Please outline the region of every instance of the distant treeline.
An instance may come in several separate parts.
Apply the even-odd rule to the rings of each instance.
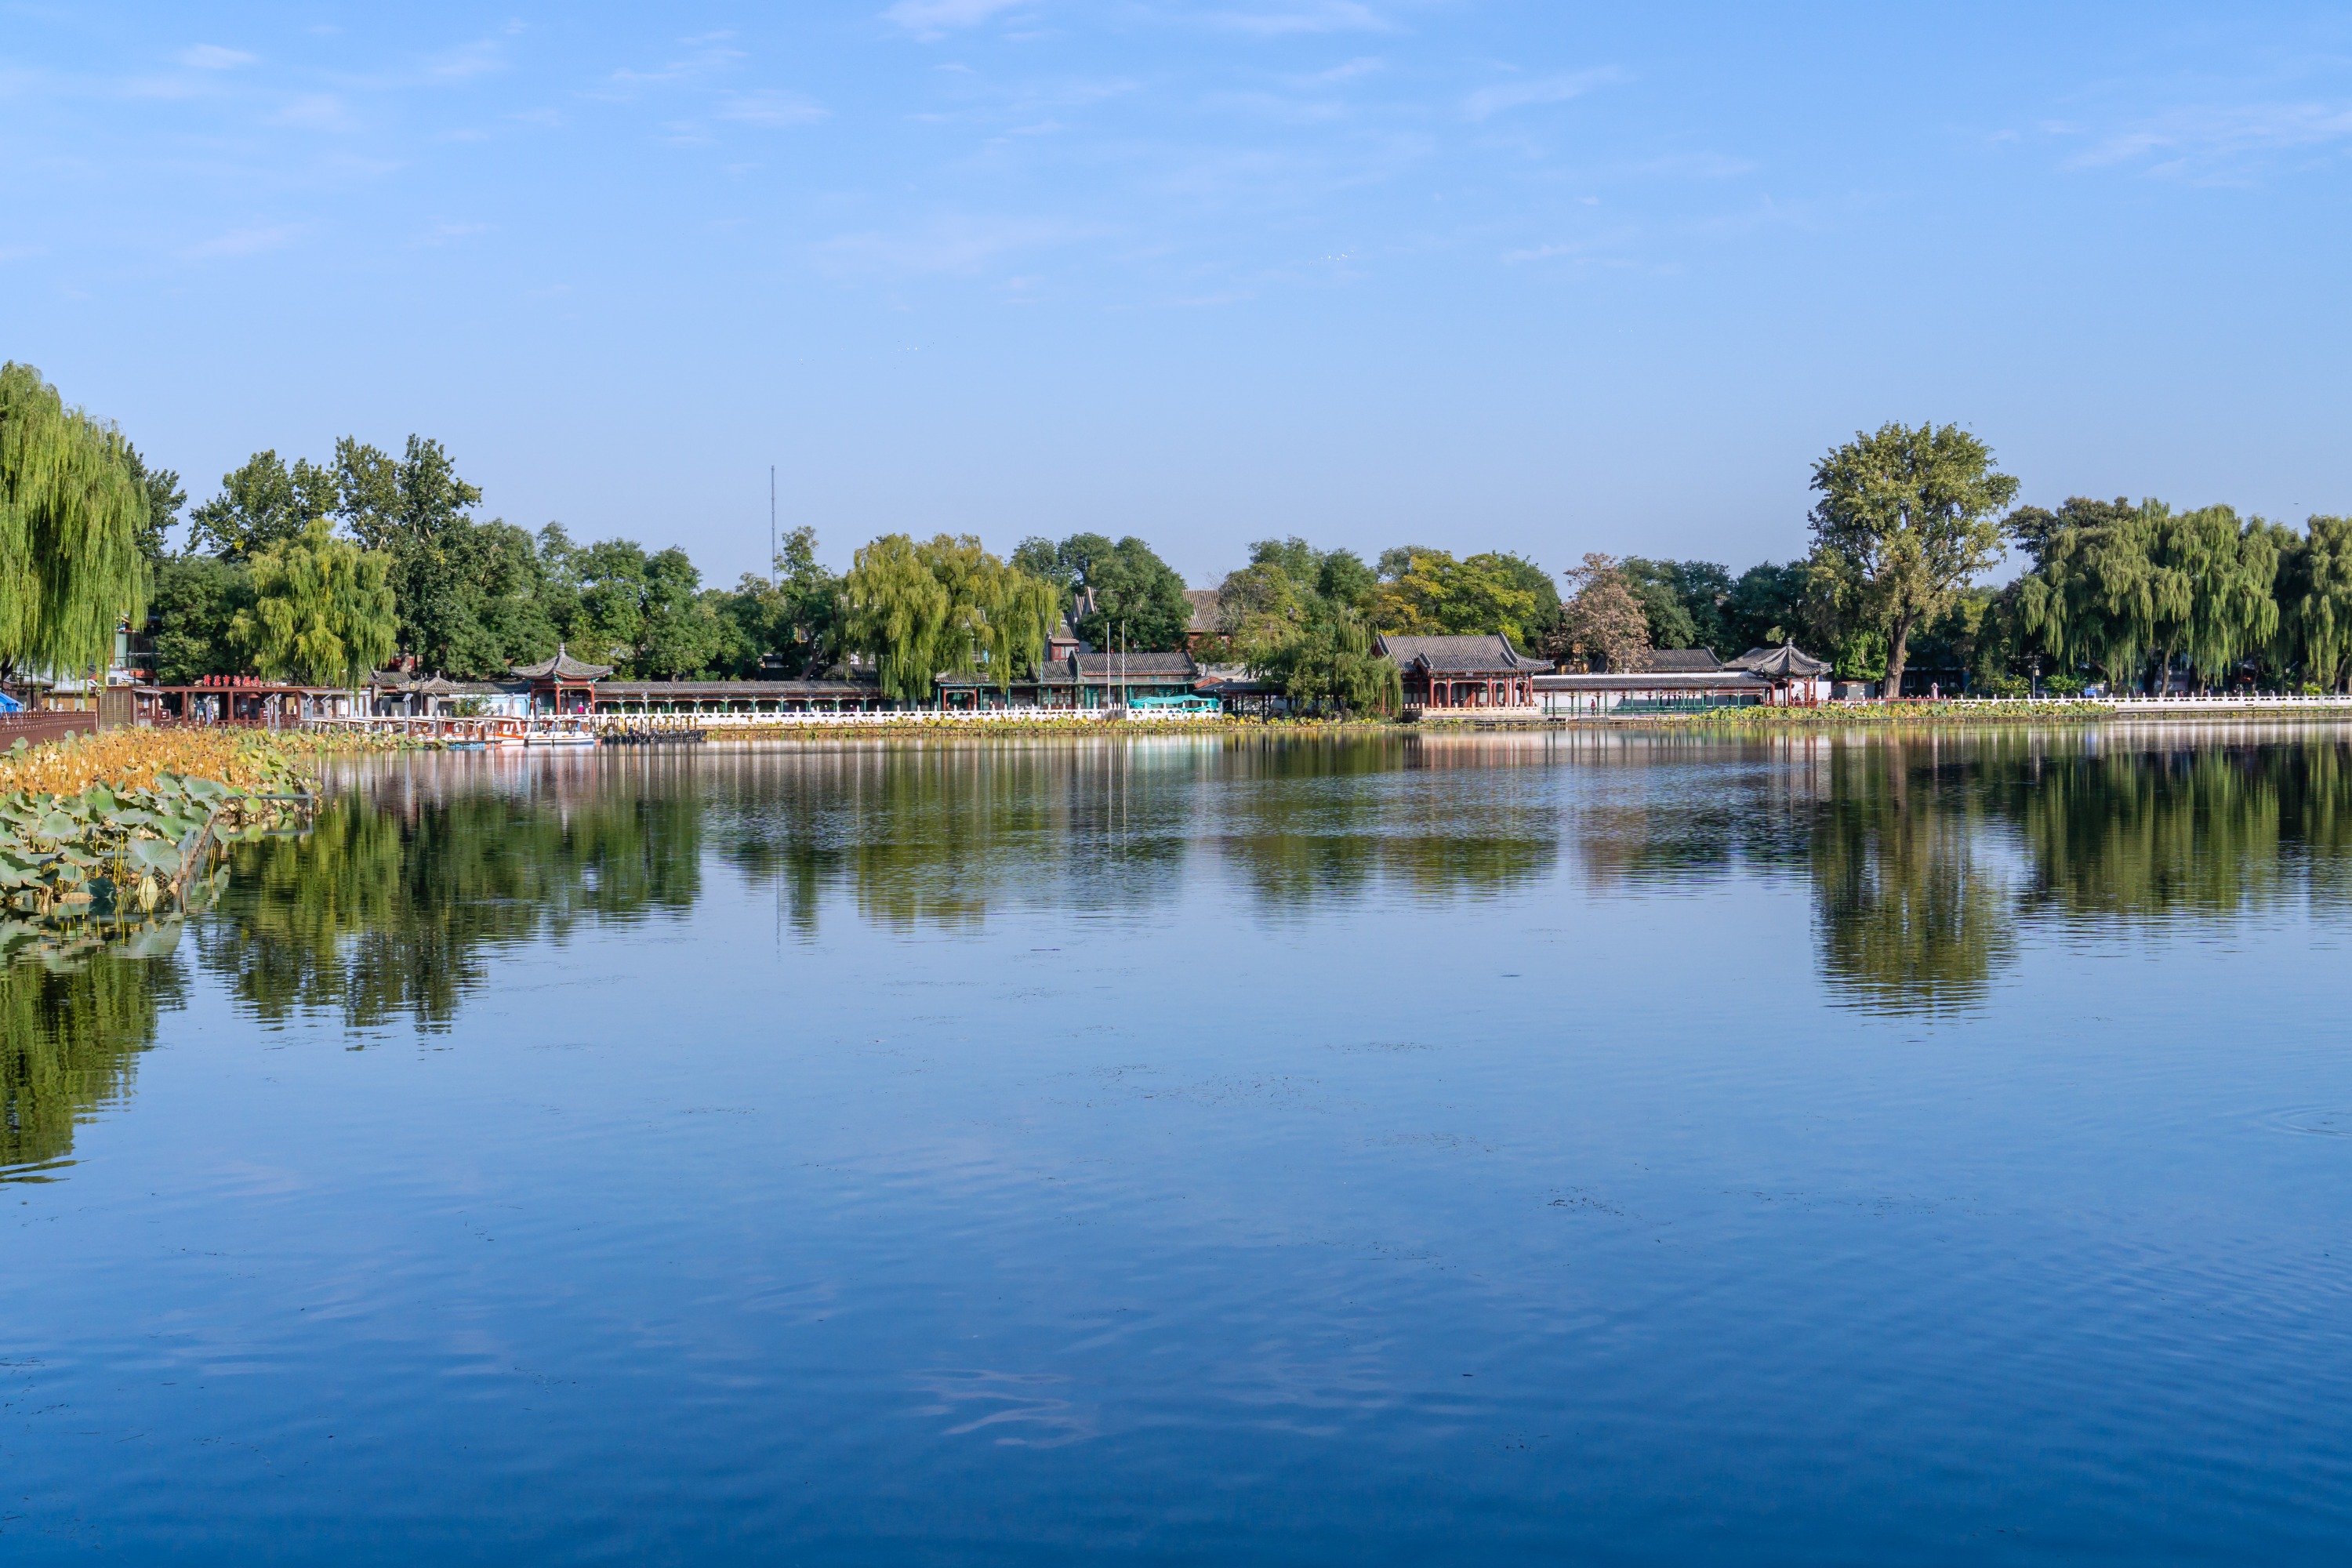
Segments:
[[[71,407],[30,366],[0,364],[0,680],[27,666],[71,671],[103,661],[118,623],[145,630],[161,681],[252,673],[345,682],[400,658],[454,679],[491,679],[564,647],[637,678],[809,676],[862,664],[894,698],[922,701],[942,672],[1026,679],[1062,621],[1091,646],[1157,652],[1197,643],[1205,660],[1240,665],[1298,699],[1382,710],[1397,700],[1396,670],[1370,651],[1380,633],[1497,633],[1570,667],[1640,668],[1653,649],[1706,647],[1722,656],[1790,640],[1831,658],[1846,679],[1935,680],[1994,691],[2191,682],[2339,689],[2352,678],[2352,521],[2315,515],[2300,530],[2217,506],[2180,511],[2158,501],[2070,500],[2055,510],[2013,506],[2018,487],[1981,441],[1955,426],[1885,425],[1833,449],[1813,466],[1812,548],[1801,560],[1749,566],[1591,553],[1558,574],[1510,550],[1467,554],[1407,544],[1365,558],[1295,537],[1260,542],[1222,582],[1204,628],[1177,574],[1144,540],[1087,532],[1024,541],[1002,559],[970,535],[885,535],[862,546],[843,575],[821,565],[812,528],[785,535],[770,574],[709,587],[685,552],[620,538],[581,543],[553,522],[535,531],[474,514],[482,499],[436,441],[412,435],[399,457],[348,437],[321,463],[257,452],[191,510],[176,473],[151,468],[117,428]],[[1981,585],[2012,543],[2028,569],[2005,587]]]

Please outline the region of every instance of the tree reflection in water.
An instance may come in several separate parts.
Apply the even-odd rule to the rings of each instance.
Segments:
[[[2098,940],[2145,923],[2261,915],[2298,904],[2340,919],[2352,897],[2352,745],[2335,735],[2273,726],[2161,726],[2126,730],[1791,737],[1731,750],[1679,738],[1597,747],[1595,760],[1647,774],[1635,788],[1606,791],[1580,813],[1576,834],[1587,877],[1595,886],[1654,889],[1802,863],[1811,889],[1817,958],[1825,981],[1844,1002],[1874,1010],[1920,1015],[1976,1006],[2015,957],[2029,925],[2064,940]]]
[[[700,891],[702,801],[671,758],[606,762],[591,754],[494,771],[435,770],[426,762],[367,773],[320,811],[310,835],[238,847],[217,912],[197,929],[196,955],[257,1017],[277,1022],[299,1011],[340,1010],[348,1026],[369,1028],[404,1016],[426,1028],[446,1027],[464,996],[482,984],[494,952],[546,936],[562,940],[583,920],[624,921],[690,908]]]
[[[185,990],[188,951],[247,1015],[268,1022],[323,1010],[357,1030],[404,1020],[427,1030],[447,1027],[502,951],[603,925],[687,912],[702,895],[705,858],[769,889],[792,929],[813,935],[830,898],[888,929],[960,928],[1028,910],[1053,921],[1171,910],[1194,863],[1229,880],[1263,917],[1290,919],[1372,897],[1477,900],[1546,883],[1570,846],[1588,891],[1686,892],[1743,878],[1806,888],[1819,973],[1838,1000],[1875,1012],[1925,1014],[1979,1006],[2034,931],[2068,941],[2101,939],[2149,921],[2230,920],[2301,907],[2332,920],[2352,908],[2352,744],[2335,732],[2251,725],[1900,736],[1860,732],[1740,742],[1665,733],[1086,739],[942,743],[851,742],[782,750],[391,759],[356,767],[308,836],[237,847],[228,892],[173,957],[102,954],[65,973],[30,963],[0,968],[0,1168],[35,1171],[68,1156],[76,1123],[127,1094],[134,1062]]]
[[[0,969],[0,1171],[10,1180],[36,1180],[68,1159],[76,1126],[128,1097],[137,1055],[154,1044],[160,1015],[183,1002],[185,977],[175,960],[101,953],[62,973],[30,961]]]

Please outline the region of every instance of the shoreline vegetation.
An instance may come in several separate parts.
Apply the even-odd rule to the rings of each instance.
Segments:
[[[71,968],[101,946],[158,955],[173,948],[184,916],[208,907],[226,885],[227,851],[233,843],[302,830],[316,806],[319,759],[327,752],[383,750],[341,738],[250,731],[123,730],[29,746],[22,741],[0,756],[0,963],[34,956],[52,969]]]
[[[1693,710],[1541,719],[1398,719],[1377,716],[1258,718],[1236,715],[1181,721],[987,720],[891,715],[887,722],[844,724],[819,718],[795,722],[788,716],[706,731],[706,743],[723,745],[767,742],[960,738],[1032,740],[1048,736],[1318,734],[1342,731],[1448,734],[1646,730],[1749,731],[1978,727],[2106,722],[2188,722],[2258,718],[2284,722],[2338,722],[2352,719],[2352,696],[2338,702],[2273,706],[2212,699],[2190,707],[2143,707],[2130,702],[1928,700],[1782,708],[1766,705]],[[443,749],[439,742],[422,740],[406,743],[415,749]]]

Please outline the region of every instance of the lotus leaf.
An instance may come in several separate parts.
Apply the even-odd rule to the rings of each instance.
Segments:
[[[75,836],[79,826],[70,817],[60,812],[52,811],[40,821],[37,829],[41,836],[53,839],[63,839]]]
[[[152,870],[176,872],[182,861],[182,855],[176,847],[163,840],[152,838],[141,838],[132,841],[129,847],[129,855],[132,863]]]
[[[82,804],[89,812],[94,815],[110,814],[118,809],[119,803],[113,792],[101,784],[93,785],[82,795]]]

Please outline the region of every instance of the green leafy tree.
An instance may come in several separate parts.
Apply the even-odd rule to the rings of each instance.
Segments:
[[[140,550],[151,566],[165,558],[169,552],[169,531],[179,523],[179,513],[187,498],[175,470],[149,468],[135,447],[125,441],[122,458],[135,482],[144,490],[147,500],[147,519],[139,534]]]
[[[1218,630],[1227,650],[1259,679],[1274,684],[1295,703],[1359,713],[1394,713],[1402,705],[1402,678],[1392,660],[1376,654],[1366,614],[1379,584],[1373,570],[1351,551],[1320,551],[1300,537],[1255,542],[1249,565],[1229,574],[1219,591]]]
[[[876,657],[884,694],[905,701],[929,701],[939,675],[988,673],[1001,688],[1034,674],[1058,612],[1058,594],[1051,584],[989,554],[972,536],[940,535],[919,545],[904,534],[890,534],[860,548],[842,586],[847,646]]]
[[[2149,502],[2055,531],[2043,543],[2040,565],[2019,583],[2019,602],[2023,626],[2048,649],[2061,669],[2095,665],[2116,683],[2136,683],[2142,669],[2163,645],[2168,626],[2187,615],[2190,584],[2166,571],[2159,561],[2158,534],[2164,510],[2160,503]]]
[[[257,453],[239,468],[223,477],[221,493],[190,511],[190,550],[208,551],[226,560],[243,562],[299,535],[312,519],[334,514],[339,501],[335,470],[299,459],[289,468],[273,449]]]
[[[2188,584],[2186,613],[2179,617],[2165,647],[2168,658],[2177,648],[2205,687],[2226,679],[2241,660],[2260,655],[2273,644],[2281,621],[2274,592],[2280,565],[2278,543],[2268,524],[2257,517],[2242,524],[2231,508],[2216,505],[2168,517],[2159,534],[2158,546],[2166,566]]]
[[[645,603],[648,555],[636,542],[616,538],[583,546],[572,551],[564,566],[575,586],[577,605],[568,629],[572,646],[585,658],[624,668],[633,665],[646,638]]]
[[[1812,577],[1809,563],[1798,561],[1781,564],[1766,562],[1746,571],[1731,584],[1720,610],[1726,627],[1726,641],[1717,650],[1729,658],[1756,647],[1779,646],[1812,634],[1806,607]]]
[[[482,500],[480,489],[461,479],[441,443],[411,434],[399,459],[348,436],[337,443],[332,474],[336,511],[353,537],[365,548],[389,555],[400,615],[399,644],[428,668],[449,672],[494,665],[499,661],[481,626],[479,585],[468,574],[479,562],[467,512]]]
[[[745,574],[735,590],[718,602],[719,612],[732,624],[730,668],[745,677],[771,670],[792,678],[824,672],[839,658],[842,617],[840,580],[816,559],[817,537],[814,528],[803,526],[786,533],[775,554],[773,579]]]
[[[2018,481],[1993,469],[1991,451],[1981,440],[1952,425],[1909,427],[1893,422],[1832,451],[1816,465],[1811,484],[1820,496],[1810,519],[1820,551],[1834,558],[1858,582],[1863,610],[1888,639],[1887,690],[1899,694],[1910,633],[1921,621],[1940,613],[1961,585],[1999,561],[2001,545],[1998,514],[2014,499]]]
[[[1350,713],[1394,715],[1402,707],[1402,674],[1394,661],[1375,652],[1372,633],[1362,616],[1349,605],[1318,595],[1305,602],[1303,619],[1293,623],[1287,635],[1268,635],[1244,646],[1244,662],[1254,678],[1276,685],[1293,703]]]
[[[1539,594],[1529,583],[1530,564],[1517,557],[1486,552],[1460,561],[1442,552],[1414,552],[1402,568],[1382,582],[1373,595],[1371,620],[1382,632],[1429,635],[1502,634],[1518,644],[1528,639],[1530,629],[1540,631],[1559,600],[1547,581]],[[1383,566],[1394,565],[1392,552],[1382,555]]]
[[[1628,556],[1621,567],[1629,586],[1644,606],[1654,646],[1660,648],[1705,648],[1728,658],[1753,645],[1740,642],[1724,611],[1735,585],[1727,567],[1705,561],[1653,560]]]
[[[1099,649],[1117,642],[1135,651],[1169,651],[1183,647],[1192,616],[1182,580],[1141,540],[1131,536],[1115,542],[1099,533],[1080,532],[1056,543],[1040,537],[1024,538],[1013,552],[1008,564],[1055,590],[1057,614],[1068,616],[1075,634]]]
[[[698,674],[719,661],[728,649],[730,628],[701,594],[698,573],[682,549],[673,546],[647,557],[644,581],[643,637],[634,662],[642,673],[677,679]]]
[[[130,447],[117,428],[68,406],[32,366],[0,363],[0,675],[29,664],[61,671],[92,668],[110,658],[115,632],[126,616],[135,624],[144,613],[150,572],[142,540],[149,521],[148,490],[126,460]]]
[[[2302,584],[2294,606],[2309,680],[2329,690],[2342,689],[2352,676],[2352,519],[2336,516],[2313,516],[2309,521]]]
[[[390,557],[334,536],[326,519],[315,517],[298,539],[278,543],[252,562],[254,604],[235,616],[230,635],[265,674],[320,684],[354,685],[392,655],[397,626]]]
[[[1065,545],[1037,535],[1023,539],[1008,558],[1008,563],[1049,584],[1057,594],[1057,611],[1067,616],[1074,607],[1080,586],[1079,555]],[[1101,536],[1076,535],[1070,544]]]
[[[229,634],[238,613],[251,609],[255,596],[250,567],[211,555],[193,553],[168,557],[155,566],[148,624],[156,656],[156,679],[168,685],[192,684],[205,677],[247,673],[250,667]]]

